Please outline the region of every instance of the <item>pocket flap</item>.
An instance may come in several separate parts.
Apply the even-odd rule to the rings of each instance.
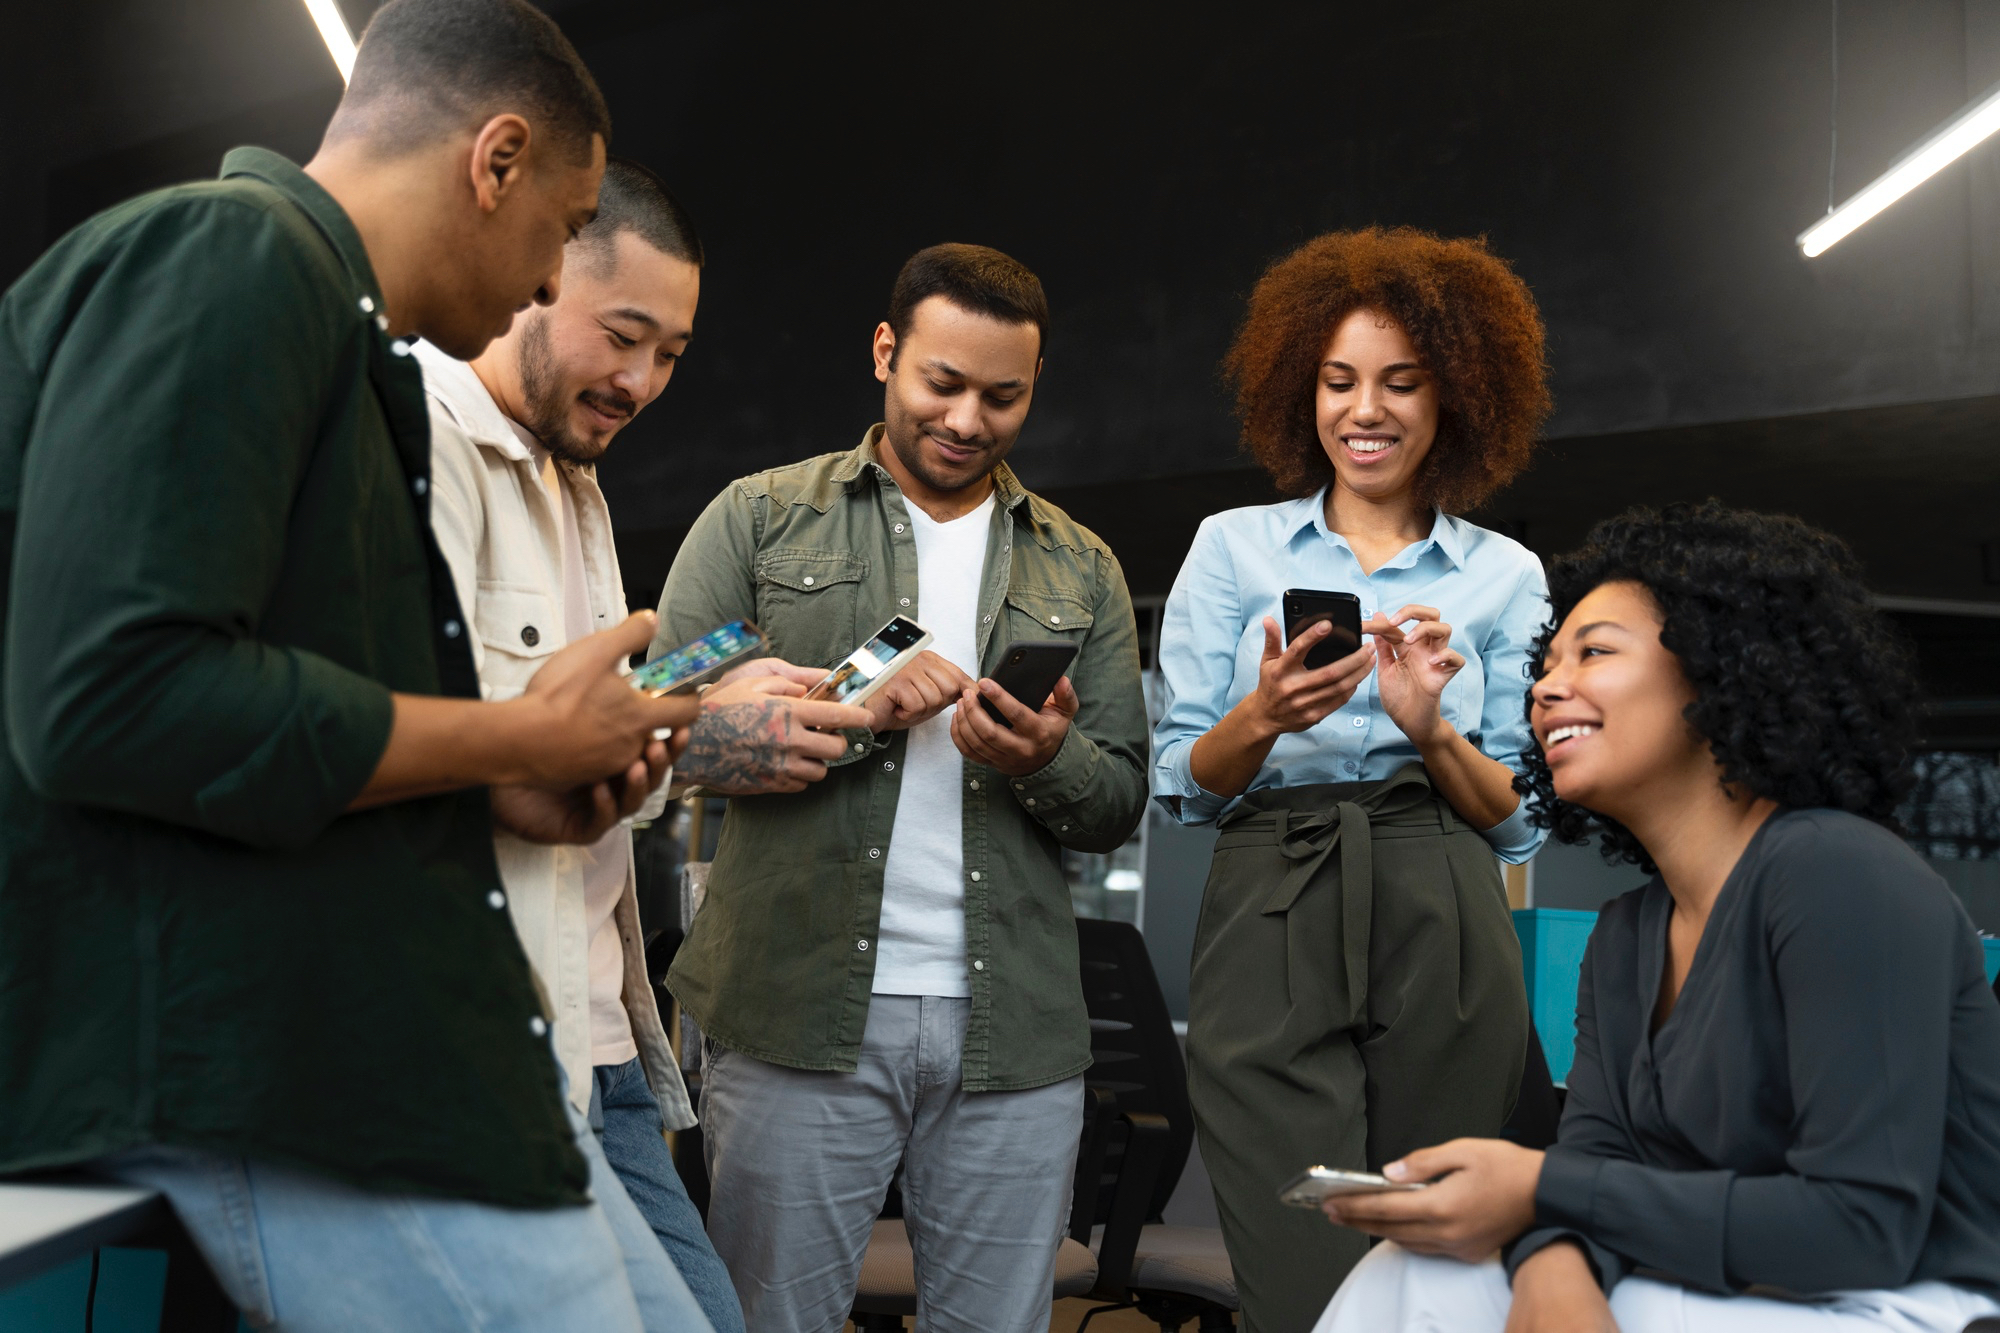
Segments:
[[[758,581],[810,593],[835,584],[862,582],[868,571],[867,561],[850,553],[803,549],[774,549],[760,554],[755,565],[755,576]]]
[[[1090,628],[1094,618],[1090,607],[1080,594],[1063,589],[1046,587],[1010,587],[1005,599],[1011,607],[1035,620],[1042,628],[1057,632]]]
[[[480,584],[474,620],[476,633],[487,648],[519,657],[538,657],[550,655],[563,645],[562,622],[555,598],[545,593],[516,586]]]

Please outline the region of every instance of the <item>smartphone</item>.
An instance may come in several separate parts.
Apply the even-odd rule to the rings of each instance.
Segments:
[[[1331,1169],[1320,1166],[1313,1166],[1302,1172],[1279,1191],[1280,1203],[1305,1208],[1317,1208],[1324,1199],[1337,1196],[1389,1192],[1408,1192],[1428,1187],[1429,1182],[1398,1183],[1378,1174]]]
[[[627,677],[633,687],[653,697],[687,692],[741,660],[761,654],[766,640],[762,632],[749,620],[738,620],[727,623],[696,640],[648,662]]]
[[[1305,589],[1287,589],[1282,596],[1282,609],[1287,645],[1312,625],[1331,621],[1333,631],[1307,653],[1303,664],[1309,669],[1320,669],[1352,653],[1361,646],[1361,622],[1359,597],[1350,593]]]
[[[1079,652],[1079,646],[1073,642],[1049,640],[1016,640],[1007,645],[990,677],[1013,697],[1031,710],[1039,711]],[[982,696],[979,702],[994,720],[1011,730],[1013,726],[990,700]]]
[[[934,640],[932,634],[914,621],[898,616],[852,653],[806,694],[805,698],[857,705],[863,704]]]

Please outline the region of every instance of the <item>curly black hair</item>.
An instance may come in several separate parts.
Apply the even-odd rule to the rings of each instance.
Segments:
[[[1676,656],[1696,695],[1683,716],[1712,747],[1722,782],[1788,807],[1841,809],[1895,827],[1893,812],[1910,785],[1908,743],[1916,724],[1917,691],[1911,655],[1863,588],[1859,563],[1841,540],[1791,517],[1731,509],[1712,499],[1655,510],[1640,507],[1596,525],[1582,549],[1553,561],[1549,573],[1553,617],[1530,650],[1537,677],[1557,627],[1586,595],[1608,582],[1633,582],[1648,590],[1663,620],[1661,643]],[[1596,834],[1606,861],[1656,869],[1637,837],[1614,821],[1558,798],[1540,745],[1532,742],[1514,786],[1527,803],[1530,821],[1564,843],[1583,844]]]

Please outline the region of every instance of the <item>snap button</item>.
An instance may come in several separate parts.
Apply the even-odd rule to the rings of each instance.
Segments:
[[[982,618],[982,623],[990,623],[992,619],[992,614],[989,613]]]
[[[397,339],[391,343],[390,349],[395,356],[404,357],[409,355],[411,351],[410,345],[405,340]]]
[[[871,859],[879,859],[882,855],[880,848],[870,848],[868,854]]]
[[[1032,808],[1037,804],[1035,798],[1027,798],[1025,801],[1025,805]]]
[[[388,331],[389,323],[385,315],[376,315],[375,322],[379,330],[384,332]]]
[[[548,1025],[540,1015],[531,1017],[529,1026],[533,1035],[539,1038],[545,1036],[548,1030]]]
[[[496,911],[505,907],[505,898],[503,893],[497,889],[490,892],[487,898],[488,905]]]
[[[802,580],[803,585],[809,587],[814,585],[815,581],[815,577],[807,575]]]
[[[969,878],[974,882],[979,882],[981,879],[981,872],[975,870],[971,872]]]
[[[358,305],[361,312],[365,314],[372,313],[375,308],[375,304],[373,300],[370,296],[364,294],[359,298]]]
[[[534,625],[523,626],[519,636],[525,645],[531,647],[537,646],[541,638],[538,630]]]
[[[1049,618],[1051,624],[1061,624],[1061,616],[1052,614]]]
[[[424,496],[427,492],[429,488],[428,480],[422,477],[418,477],[412,481],[412,487],[414,494],[420,497]]]
[[[1061,831],[1071,831],[1071,824],[1066,823],[1061,826]]]
[[[906,530],[906,525],[899,522],[894,525],[893,530],[895,533],[900,534]]]
[[[895,764],[893,760],[889,760],[884,762],[883,768],[885,772],[893,772],[895,768]]]
[[[1017,782],[1013,784],[1015,790],[1020,791],[1025,790],[1024,783]]]
[[[974,960],[972,966],[975,971],[984,971],[984,965],[983,960]]]
[[[869,947],[869,942],[865,939],[861,939],[857,941],[856,947],[858,951],[866,952]]]
[[[911,599],[905,597],[900,599],[899,600],[899,604],[904,607],[908,607],[911,603]]]
[[[445,637],[454,639],[458,637],[461,631],[461,624],[455,620],[446,620],[441,627]]]
[[[981,784],[977,779],[972,779],[970,782],[970,786],[971,790],[976,791],[980,790]]]

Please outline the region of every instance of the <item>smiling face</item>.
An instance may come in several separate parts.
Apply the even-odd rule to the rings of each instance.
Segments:
[[[1627,824],[1634,823],[1634,812],[1659,804],[1662,794],[1686,782],[1714,784],[1717,769],[1709,746],[1684,718],[1696,695],[1676,656],[1661,643],[1662,618],[1650,594],[1637,582],[1604,583],[1585,596],[1567,616],[1546,650],[1542,675],[1532,689],[1531,723],[1550,769],[1556,794],[1563,800]]]
[[[549,309],[529,312],[474,366],[510,417],[527,427],[551,454],[574,463],[592,463],[605,452],[614,436],[664,389],[689,342],[699,293],[700,270],[692,263],[664,254],[630,231],[615,235],[601,253],[571,245],[565,257],[560,297]]]
[[[885,439],[893,453],[899,483],[925,501],[925,490],[943,499],[985,480],[1011,450],[1023,427],[1041,365],[1039,329],[1033,324],[1014,324],[967,310],[935,295],[916,305],[901,345],[887,322],[878,327],[875,343],[876,377],[885,384]]]
[[[1363,309],[1350,313],[1336,329],[1325,350],[1315,392],[1316,421],[1320,441],[1335,469],[1335,486],[1363,497],[1382,501],[1408,492],[1436,437],[1439,399],[1435,379],[1420,363],[1418,355],[1400,325],[1378,311]]]

